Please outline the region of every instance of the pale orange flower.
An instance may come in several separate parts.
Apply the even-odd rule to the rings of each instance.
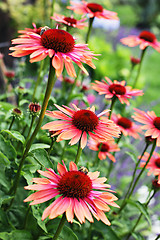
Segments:
[[[148,31],[143,31],[138,35],[140,36],[131,35],[127,37],[123,38],[120,40],[123,44],[128,46],[130,47],[134,47],[138,45],[140,45],[140,49],[144,50],[146,47],[150,46],[159,52],[160,52],[160,42],[158,42],[156,36],[152,33]]]
[[[41,33],[39,34],[32,32],[26,32],[18,37],[20,38],[12,40],[12,44],[17,44],[17,46],[12,47],[9,49],[15,51],[10,54],[15,57],[20,57],[30,55],[30,63],[41,61],[48,56],[52,59],[52,66],[55,68],[57,76],[60,76],[64,67],[64,63],[68,74],[72,77],[76,77],[76,73],[72,62],[74,62],[87,74],[88,74],[82,63],[85,63],[91,67],[95,69],[95,66],[92,62],[92,58],[94,58],[94,54],[90,51],[86,44],[75,44],[75,40],[71,34],[63,30],[55,29],[49,29],[45,27],[41,29]]]
[[[47,110],[46,115],[55,119],[59,119],[60,120],[53,121],[46,124],[42,127],[42,129],[46,129],[54,131],[60,131],[60,133],[58,137],[57,138],[57,142],[64,140],[68,140],[71,139],[69,143],[69,144],[73,145],[80,141],[80,145],[82,149],[86,146],[87,142],[87,135],[88,135],[95,140],[103,142],[105,142],[109,140],[113,140],[113,137],[119,137],[120,132],[118,127],[110,120],[106,118],[102,121],[100,117],[105,114],[108,110],[106,110],[97,115],[95,113],[95,109],[94,107],[85,109],[81,109],[76,106],[73,103],[72,105],[74,109],[72,109],[66,106],[61,107],[55,104],[55,106],[60,110],[58,111],[48,111]]]
[[[101,142],[96,141],[90,138],[88,143],[88,147],[92,150],[96,151],[99,151],[98,155],[98,157],[101,161],[102,160],[106,159],[107,156],[111,161],[115,162],[116,161],[114,156],[110,153],[116,152],[121,150],[120,149],[117,144],[113,141]],[[101,144],[101,147],[100,152],[99,150]]]
[[[68,6],[67,8],[74,11],[75,13],[80,14],[86,15],[86,13],[89,17],[90,18],[96,17],[99,18],[109,19],[114,20],[118,20],[117,13],[115,12],[109,11],[103,8],[102,5],[95,3],[87,3],[87,2],[82,0],[81,2],[76,2],[70,1],[71,6]]]
[[[107,225],[111,224],[107,218],[104,212],[108,212],[110,209],[109,205],[115,207],[120,207],[113,201],[117,201],[117,197],[111,193],[110,185],[104,183],[107,179],[104,177],[98,178],[100,173],[98,171],[85,173],[80,168],[79,170],[74,162],[70,162],[68,171],[64,163],[62,165],[58,162],[57,168],[59,175],[55,173],[53,169],[48,169],[45,171],[38,170],[38,172],[46,178],[33,178],[33,182],[36,184],[30,185],[25,187],[25,189],[30,190],[34,190],[38,191],[32,194],[24,200],[24,202],[33,201],[29,204],[32,205],[39,204],[45,202],[54,198],[54,197],[58,197],[56,200],[54,199],[50,206],[45,209],[42,216],[42,220],[46,219],[49,215],[50,220],[51,219],[55,218],[64,213],[66,213],[66,217],[68,221],[72,223],[75,215],[81,224],[85,222],[85,218],[86,219],[91,222],[94,222],[91,212],[98,221],[100,220]]]

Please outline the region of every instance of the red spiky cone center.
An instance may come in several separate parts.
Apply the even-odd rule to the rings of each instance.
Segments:
[[[139,36],[140,39],[144,39],[144,40],[152,43],[156,40],[156,36],[152,33],[148,31],[142,31]]]
[[[132,127],[132,123],[128,118],[122,117],[118,119],[117,123],[118,125],[123,127],[124,129],[128,129]]]
[[[40,107],[39,103],[33,103],[33,102],[29,104],[29,110],[32,112],[36,113],[40,111],[41,109],[41,105]]]
[[[73,18],[67,17],[65,17],[64,20],[71,25],[71,26],[76,24],[77,22],[77,20]]]
[[[88,195],[92,189],[92,182],[90,178],[83,172],[77,171],[69,171],[64,174],[59,181],[57,189],[60,191],[58,192],[64,196],[62,197],[67,197],[71,198],[82,199],[88,196]]]
[[[77,128],[80,130],[88,132],[91,131],[95,130],[95,129],[99,122],[99,120],[95,113],[89,110],[78,110],[73,116],[72,120],[72,124]]]
[[[160,130],[160,117],[156,117],[153,122],[154,126],[159,130]]]
[[[87,6],[92,12],[103,12],[103,8],[100,4],[94,3],[88,3]]]
[[[97,146],[98,150],[101,144],[102,144],[100,151],[103,152],[108,152],[109,150],[109,145],[106,143],[99,143]]]
[[[155,164],[157,168],[160,168],[160,158],[158,158],[155,160]]]
[[[126,88],[123,86],[119,84],[113,84],[109,86],[109,91],[114,94],[120,95],[124,95],[126,92]]]
[[[58,52],[67,53],[72,51],[74,47],[75,43],[74,39],[71,34],[63,30],[55,29],[49,29],[45,31],[44,32],[41,37],[41,43],[44,47],[48,49],[52,49],[56,51],[54,52]]]

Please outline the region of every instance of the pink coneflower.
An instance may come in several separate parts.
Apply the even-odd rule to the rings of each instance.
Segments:
[[[4,74],[7,78],[12,79],[15,77],[15,72],[13,71],[5,71]]]
[[[135,65],[139,64],[141,60],[138,58],[136,58],[132,56],[130,58],[131,64],[135,66]]]
[[[68,171],[64,163],[62,165],[58,162],[57,168],[59,175],[55,173],[53,169],[47,169],[47,171],[37,171],[42,175],[47,178],[33,178],[33,182],[37,184],[30,185],[25,187],[25,189],[30,190],[38,190],[23,201],[25,202],[32,201],[30,205],[40,204],[54,198],[54,197],[58,196],[57,200],[54,200],[52,204],[45,209],[42,216],[42,220],[46,219],[49,215],[50,220],[66,212],[66,217],[69,222],[73,223],[74,213],[81,224],[85,222],[85,218],[92,222],[94,221],[91,214],[99,221],[99,220],[103,221],[106,225],[110,225],[110,223],[106,216],[104,212],[107,212],[111,209],[108,205],[116,207],[120,207],[114,202],[118,198],[112,194],[110,189],[110,185],[104,183],[107,179],[104,177],[98,179],[99,173],[98,171],[85,173],[80,168],[79,172],[75,162],[70,162]]]
[[[64,63],[68,74],[72,77],[76,77],[76,73],[72,61],[76,63],[86,74],[87,72],[81,62],[88,64],[90,67],[95,68],[94,64],[92,62],[92,58],[94,58],[94,54],[90,51],[86,44],[75,44],[75,40],[71,34],[63,30],[55,29],[47,29],[46,27],[41,29],[41,35],[32,32],[28,32],[21,35],[16,39],[12,40],[12,44],[19,44],[9,49],[15,51],[9,55],[16,57],[20,57],[25,56],[30,54],[30,61],[31,63],[43,60],[45,58],[48,56],[52,59],[52,66],[55,68],[57,76],[60,76],[64,67]]]
[[[160,117],[157,117],[154,111],[147,111],[147,113],[138,109],[134,109],[137,111],[134,114],[136,115],[131,117],[135,118],[133,119],[143,124],[145,125],[140,128],[146,130],[145,136],[149,136],[156,140],[156,145],[159,146],[160,146]]]
[[[74,12],[78,14],[82,14],[84,15],[88,14],[89,18],[95,18],[93,17],[108,19],[114,20],[118,20],[117,13],[115,12],[109,11],[104,9],[100,4],[94,3],[86,3],[88,2],[81,0],[83,1],[79,3],[71,1],[70,2],[72,6],[68,6],[67,8],[74,11]]]
[[[134,47],[138,45],[140,45],[140,49],[143,50],[147,47],[150,46],[157,50],[159,53],[160,51],[160,42],[158,42],[156,36],[152,33],[148,31],[143,31],[138,35],[140,36],[131,35],[125,38],[123,38],[120,40],[123,44],[128,46],[130,47]]]
[[[146,167],[146,169],[149,169],[148,175],[155,174],[153,175],[158,176],[158,183],[160,183],[160,154],[159,154],[156,152],[154,152],[148,163]],[[142,164],[141,162],[140,167],[144,167],[144,166],[150,155],[148,152],[145,152],[144,156],[142,158]]]
[[[87,19],[85,18],[79,20],[75,20],[77,19],[73,18],[73,16],[67,17],[63,15],[58,14],[54,14],[54,16],[50,18],[56,21],[57,22],[62,23],[67,26],[76,28],[81,29],[83,29],[86,25],[87,27],[87,23],[85,23],[83,22]]]
[[[136,124],[130,119],[126,117],[123,117],[119,114],[117,115],[113,113],[111,117],[111,121],[112,119],[116,124],[117,125],[119,126],[120,130],[123,134],[125,136],[131,136],[136,139],[140,138],[139,133],[141,133],[142,132],[138,125]]]
[[[105,77],[105,80],[99,81],[94,81],[96,82],[92,84],[92,88],[100,94],[100,95],[105,94],[105,98],[108,99],[112,99],[113,97],[117,97],[122,104],[125,103],[128,105],[129,105],[129,103],[128,99],[132,98],[134,96],[142,96],[143,94],[142,90],[134,89],[133,90],[131,86],[125,86],[126,82],[124,81],[119,82],[116,80],[115,79],[113,83],[108,77]]]
[[[112,136],[113,137],[118,137],[120,132],[118,127],[110,120],[106,118],[104,121],[100,119],[101,116],[105,114],[108,110],[106,110],[101,113],[97,115],[95,113],[95,109],[94,107],[85,109],[80,109],[76,106],[73,103],[72,105],[74,109],[72,109],[66,106],[61,107],[55,104],[55,106],[61,111],[47,111],[46,115],[59,120],[50,122],[46,124],[41,128],[43,129],[47,129],[55,131],[61,131],[57,139],[58,142],[63,140],[67,140],[71,139],[69,143],[69,144],[73,145],[76,144],[80,139],[80,146],[82,149],[86,146],[87,142],[87,135],[88,135],[95,140],[103,142],[105,142],[108,140],[113,140]]]
[[[91,150],[97,151],[99,151],[98,155],[98,157],[101,161],[102,160],[106,159],[107,156],[111,161],[115,162],[116,161],[114,156],[111,153],[119,151],[120,149],[117,144],[113,141],[109,141],[101,143],[102,142],[98,142],[92,139],[89,139],[88,146]],[[101,147],[100,152],[99,150],[101,144]]]
[[[34,28],[25,28],[25,30],[19,30],[18,33],[22,33],[22,34],[30,32],[32,32],[36,33],[40,35],[41,29],[44,27],[41,27],[37,28],[35,23],[32,23],[33,27]]]

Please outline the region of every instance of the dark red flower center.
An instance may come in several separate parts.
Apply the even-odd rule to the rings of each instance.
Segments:
[[[41,109],[41,105],[40,107],[39,103],[33,103],[33,102],[29,104],[29,108],[30,112],[36,113],[40,111]]]
[[[118,125],[123,127],[124,129],[128,129],[132,127],[132,123],[128,118],[122,117],[120,118],[119,118],[117,123]]]
[[[157,168],[160,168],[160,158],[157,158],[155,161],[155,166],[156,164]]]
[[[153,179],[155,180],[152,180],[152,184],[153,188],[158,189],[160,189],[160,184],[159,184],[157,179]]]
[[[97,146],[99,150],[100,145],[102,144],[101,149],[100,151],[103,152],[108,152],[109,150],[109,145],[107,143],[99,143]]]
[[[36,29],[36,33],[40,35],[41,31],[43,27],[40,27]]]
[[[123,86],[119,84],[113,84],[109,86],[109,90],[112,94],[123,95],[126,93],[126,88]]]
[[[103,8],[100,4],[94,3],[88,3],[87,6],[92,12],[103,12]]]
[[[89,110],[78,110],[74,115],[72,119],[72,124],[77,128],[80,130],[88,132],[91,131],[95,130],[95,129],[99,122],[99,120],[95,113]]]
[[[13,110],[13,114],[14,113],[18,115],[21,115],[22,112],[21,111],[19,108],[14,108]]]
[[[156,40],[156,36],[152,33],[148,31],[142,31],[139,36],[140,39],[144,39],[144,40],[152,43]]]
[[[52,49],[56,51],[54,52],[59,52],[66,53],[72,51],[74,47],[75,43],[74,39],[71,34],[63,30],[55,29],[49,29],[45,31],[44,32],[41,36],[41,42],[44,47],[48,49]]]
[[[87,176],[84,172],[78,171],[68,171],[70,172],[66,172],[61,178],[58,184],[58,186],[57,188],[61,194],[65,197],[80,199],[82,199],[88,196],[88,195],[92,189],[92,182],[88,175]]]
[[[76,24],[77,22],[77,20],[73,18],[67,17],[65,17],[64,20],[71,25],[71,26]]]
[[[153,122],[154,126],[159,130],[160,130],[160,117],[156,117]]]

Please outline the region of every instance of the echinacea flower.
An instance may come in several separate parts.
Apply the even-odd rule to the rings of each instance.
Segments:
[[[113,113],[111,117],[111,121],[112,120],[117,124],[115,125],[119,126],[120,130],[123,134],[125,136],[131,136],[136,139],[140,138],[139,133],[143,132],[142,131],[137,124],[136,124],[130,119],[126,117],[122,117],[120,114],[117,115]]]
[[[117,13],[115,12],[109,11],[103,8],[102,5],[95,3],[87,3],[87,2],[82,0],[82,2],[76,2],[70,1],[70,4],[73,6],[68,6],[67,8],[74,11],[74,12],[78,14],[82,14],[84,15],[88,14],[89,18],[95,18],[93,17],[108,19],[114,20],[118,20]]]
[[[25,30],[19,30],[18,33],[22,33],[22,34],[30,32],[36,33],[40,35],[41,29],[44,27],[39,27],[38,29],[35,23],[32,23],[33,27],[34,28],[25,28]]]
[[[146,167],[146,169],[149,169],[148,175],[154,174],[152,175],[158,176],[158,183],[160,183],[160,154],[156,153],[158,152],[153,152],[153,154],[150,159]],[[145,152],[141,160],[142,160],[142,164],[141,162],[140,167],[144,167],[144,166],[150,155],[148,152]]]
[[[105,80],[99,81],[94,81],[96,82],[92,84],[92,88],[100,94],[100,95],[105,94],[105,98],[108,99],[112,99],[113,97],[117,97],[122,104],[125,103],[128,105],[129,105],[129,103],[128,99],[132,98],[134,96],[141,96],[143,95],[143,91],[142,90],[134,89],[133,90],[131,86],[125,86],[126,82],[124,81],[118,82],[120,81],[114,80],[114,82],[113,82],[107,77],[105,77]]]
[[[55,104],[55,106],[60,110],[58,111],[47,111],[46,114],[47,116],[60,120],[53,121],[46,124],[41,128],[55,131],[59,131],[61,132],[57,138],[57,142],[64,140],[68,140],[71,139],[69,143],[69,144],[73,145],[76,144],[80,139],[80,146],[82,149],[86,146],[87,142],[87,135],[88,135],[95,140],[103,142],[105,142],[108,140],[113,140],[112,136],[113,137],[118,137],[120,132],[118,127],[110,120],[106,118],[105,122],[99,118],[109,110],[106,110],[97,115],[95,113],[95,109],[94,107],[85,109],[80,109],[76,106],[73,103],[72,105],[74,109],[72,109],[66,106],[61,107]]]
[[[88,143],[88,147],[92,150],[97,151],[99,151],[98,156],[99,159],[102,160],[106,159],[107,156],[111,161],[115,162],[116,161],[114,156],[111,153],[119,151],[120,149],[117,144],[113,141],[109,141],[101,143],[102,142],[98,142],[90,138]],[[100,148],[100,152],[99,149],[99,147]],[[101,146],[101,149],[100,147]]]
[[[145,125],[140,127],[142,128],[140,129],[147,130],[145,133],[145,136],[149,136],[156,140],[156,145],[159,146],[160,146],[160,117],[157,117],[154,111],[149,111],[145,112],[138,109],[133,109],[136,110],[134,117],[133,115],[134,120],[143,124]]]
[[[83,22],[87,19],[85,18],[79,20],[75,20],[77,19],[73,18],[73,16],[67,17],[63,15],[58,14],[54,14],[54,16],[50,18],[56,21],[57,22],[62,23],[67,26],[76,28],[81,29],[83,29],[86,25],[87,27],[87,23],[85,23]]]
[[[70,162],[68,171],[64,163],[62,164],[58,163],[57,168],[59,175],[51,168],[44,171],[38,170],[39,173],[46,178],[33,178],[33,182],[36,184],[30,185],[25,187],[25,189],[30,190],[36,190],[38,191],[32,194],[24,200],[24,202],[33,201],[29,204],[32,205],[39,204],[45,202],[54,198],[55,197],[59,197],[52,202],[50,206],[45,209],[42,216],[42,220],[46,219],[49,215],[50,220],[64,213],[66,213],[66,217],[68,222],[73,222],[74,214],[77,218],[81,224],[85,222],[85,218],[89,220],[87,221],[94,222],[91,212],[98,221],[100,220],[106,224],[106,225],[110,225],[110,223],[106,216],[104,212],[107,212],[111,209],[108,205],[116,207],[120,207],[114,202],[118,198],[112,194],[112,190],[108,189],[110,185],[104,183],[107,179],[104,177],[98,178],[100,172],[84,172],[80,168],[79,170],[74,162]]]
[[[140,63],[141,60],[138,58],[136,58],[132,56],[131,55],[130,60],[132,65],[134,66]]]
[[[40,35],[33,32],[27,32],[19,36],[19,38],[12,40],[12,44],[17,44],[17,46],[12,47],[9,49],[15,51],[10,54],[15,57],[20,57],[30,55],[30,61],[31,63],[40,61],[44,59],[48,56],[52,59],[52,66],[55,68],[57,76],[60,76],[64,67],[64,63],[68,74],[72,77],[76,77],[76,73],[72,61],[76,63],[86,74],[88,74],[86,70],[82,64],[82,62],[88,64],[90,67],[95,68],[94,64],[92,62],[92,58],[94,58],[94,54],[90,51],[86,44],[75,44],[75,40],[71,34],[63,30],[55,29],[49,29],[45,27],[41,29],[41,33]]]
[[[158,42],[156,36],[152,33],[148,31],[143,31],[138,35],[140,36],[131,35],[127,37],[120,39],[120,40],[123,44],[128,46],[130,47],[134,47],[138,45],[140,45],[140,49],[143,50],[147,47],[150,46],[159,52],[160,52],[160,42]]]

